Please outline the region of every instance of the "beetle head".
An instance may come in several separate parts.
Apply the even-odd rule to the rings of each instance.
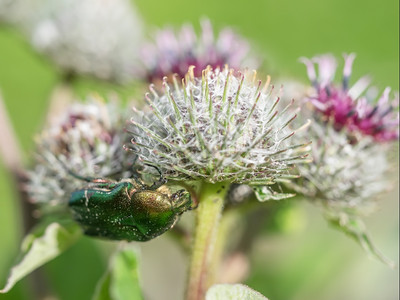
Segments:
[[[191,198],[190,193],[184,190],[180,190],[171,195],[170,199],[174,210],[181,214],[186,211],[191,209],[192,207],[192,202]]]

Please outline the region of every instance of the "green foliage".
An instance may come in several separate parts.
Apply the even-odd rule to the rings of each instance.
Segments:
[[[79,227],[75,223],[69,222],[64,224],[53,222],[46,226],[39,224],[31,233],[27,235],[23,241],[20,254],[21,258],[17,264],[12,268],[6,284],[4,288],[0,292],[5,293],[9,291],[18,281],[33,271],[59,255],[69,247],[81,236]]]
[[[278,193],[274,191],[267,186],[258,186],[254,188],[254,192],[258,201],[263,202],[270,200],[281,200],[294,197],[297,194],[289,193]]]
[[[269,300],[261,294],[245,285],[239,284],[216,284],[211,287],[208,291],[206,295],[206,300],[234,300],[238,299],[245,300]]]
[[[139,300],[143,299],[139,283],[138,266],[138,255],[136,250],[129,246],[127,246],[116,252],[111,260],[109,268],[99,282],[94,296],[92,300],[122,300],[126,299]]]
[[[396,267],[396,264],[392,261],[384,256],[376,247],[367,233],[365,226],[362,220],[358,218],[354,217],[350,219],[345,223],[341,222],[340,218],[328,218],[329,222],[336,228],[342,231],[351,237],[358,242],[365,251],[370,255],[376,258],[387,265],[392,269]]]

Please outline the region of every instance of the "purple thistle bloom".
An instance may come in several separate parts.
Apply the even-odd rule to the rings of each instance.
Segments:
[[[352,69],[352,65],[355,58],[355,54],[344,55],[345,64],[344,62],[342,85],[338,86],[333,83],[337,65],[335,58],[331,55],[327,55],[317,56],[311,59],[305,58],[299,60],[306,65],[308,76],[316,90],[316,94],[310,97],[310,101],[319,112],[328,120],[332,122],[336,130],[346,129],[353,134],[360,134],[373,137],[376,141],[385,142],[398,139],[399,135],[398,127],[399,125],[399,115],[398,111],[399,99],[398,93],[390,100],[390,88],[386,88],[381,97],[378,101],[370,97],[366,91],[369,85],[370,81],[368,77],[362,77],[353,86],[349,88],[349,81]],[[315,69],[315,64],[318,65],[318,78]]]
[[[398,92],[392,101],[389,100],[390,88],[386,88],[378,102],[375,106],[371,106],[366,100],[365,98],[360,99],[357,106],[357,117],[354,121],[356,128],[364,134],[373,136],[377,141],[389,141],[398,139],[399,135],[398,127],[399,125],[399,114],[393,111],[398,107],[399,97]]]
[[[201,21],[201,32],[198,37],[190,24],[184,24],[178,32],[170,28],[162,29],[157,32],[153,43],[148,43],[143,47],[141,57],[144,64],[146,75],[149,82],[160,80],[165,76],[177,73],[182,79],[187,72],[189,66],[195,66],[194,73],[195,76],[201,76],[201,72],[209,65],[214,69],[218,67],[222,68],[227,64],[233,68],[238,68],[247,67],[256,68],[259,64],[247,58],[250,48],[249,43],[242,37],[235,33],[232,29],[228,27],[222,30],[217,38],[214,38],[213,28],[209,20],[205,19]]]

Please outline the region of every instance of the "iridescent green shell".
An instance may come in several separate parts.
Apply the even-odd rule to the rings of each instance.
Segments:
[[[169,196],[156,190],[147,189],[143,186],[139,186],[132,181],[125,181],[118,183],[108,183],[98,184],[91,187],[73,192],[69,201],[69,206],[75,219],[81,226],[87,235],[115,240],[140,241],[148,241],[160,235],[173,227],[182,213],[190,209],[192,203],[189,193],[182,190],[175,193]]]

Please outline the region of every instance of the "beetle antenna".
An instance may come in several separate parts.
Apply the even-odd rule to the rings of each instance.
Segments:
[[[82,180],[87,182],[91,182],[94,178],[90,178],[81,176],[75,173],[69,168],[66,165],[60,158],[55,156],[55,157],[57,160],[67,172],[70,175],[80,180]]]
[[[62,166],[67,172],[70,175],[76,178],[77,179],[88,182],[103,183],[109,182],[109,180],[105,179],[96,178],[92,177],[84,177],[79,175],[75,173],[69,168],[68,168],[64,162],[59,159],[61,158],[55,157]]]

